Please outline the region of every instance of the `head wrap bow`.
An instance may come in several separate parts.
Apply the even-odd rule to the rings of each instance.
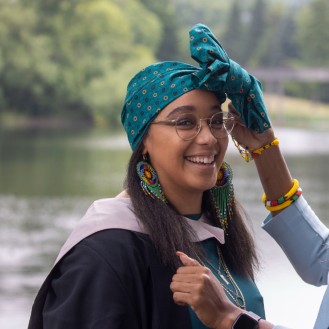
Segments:
[[[224,102],[227,95],[240,115],[246,127],[260,133],[271,127],[263,99],[261,83],[227,56],[225,51],[207,26],[198,23],[190,31],[190,47],[191,57],[199,63],[200,67],[196,67],[185,63],[177,62],[163,62],[152,64],[135,75],[128,85],[126,99],[121,115],[121,120],[128,136],[129,143],[134,150],[143,137],[150,124],[161,110],[174,100],[191,90],[198,89],[209,90],[216,94],[220,102]]]

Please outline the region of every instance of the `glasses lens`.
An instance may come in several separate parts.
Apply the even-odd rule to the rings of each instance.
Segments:
[[[223,112],[225,117],[224,120],[224,124],[228,135],[229,134],[232,132],[232,131],[235,125],[235,120],[234,115],[229,112]]]
[[[209,122],[212,134],[217,138],[223,138],[227,136],[231,132],[234,127],[234,117],[231,113],[227,112],[218,112],[209,119],[201,119]],[[176,119],[176,131],[179,137],[185,140],[190,140],[197,136],[201,128],[200,121],[197,117],[192,114],[183,114]]]
[[[184,140],[189,140],[194,138],[198,133],[198,121],[196,117],[194,115],[190,114],[183,114],[176,119],[176,129],[178,136]]]
[[[232,114],[228,112],[221,112],[217,113],[211,118],[210,123],[211,130],[213,134],[216,138],[222,138],[227,136],[232,130],[234,126],[234,118]]]

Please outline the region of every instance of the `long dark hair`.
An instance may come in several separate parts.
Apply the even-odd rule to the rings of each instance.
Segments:
[[[143,193],[140,184],[140,180],[136,170],[137,163],[143,159],[143,141],[134,150],[129,162],[127,176],[125,182],[125,187],[131,199],[134,211],[137,217],[141,222],[147,231],[152,241],[163,264],[176,268],[180,265],[178,258],[175,254],[177,250],[182,251],[194,258],[202,258],[202,252],[199,244],[192,241],[198,240],[194,231],[182,217],[172,204],[167,204],[160,200],[151,198]],[[254,279],[254,270],[258,265],[258,261],[254,242],[242,216],[242,209],[236,200],[233,208],[234,214],[228,228],[228,234],[225,238],[225,244],[221,248],[225,261],[230,268],[237,273],[243,275],[247,275]],[[204,192],[202,208],[205,214],[214,226],[219,226],[216,220],[215,210],[211,201],[211,196],[209,191]]]

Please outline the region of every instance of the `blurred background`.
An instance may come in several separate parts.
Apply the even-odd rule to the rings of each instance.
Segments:
[[[329,112],[329,2],[325,0],[205,0],[60,0],[0,0],[0,266],[0,327],[6,329],[26,328],[34,297],[55,259],[60,247],[93,200],[113,196],[121,190],[130,153],[129,147],[120,124],[120,113],[128,81],[140,69],[153,62],[163,60],[177,60],[194,63],[190,57],[188,31],[196,22],[208,25],[218,38],[230,57],[262,80],[267,107],[293,176],[299,179],[305,196],[321,219],[329,226],[328,207]],[[259,227],[267,213],[260,201],[262,192],[253,163],[245,164],[231,142],[227,157],[235,173],[234,182],[237,196],[249,214],[259,249],[262,267],[256,280],[265,299],[268,320],[295,328],[312,328],[324,289],[310,286],[302,282],[277,246]]]

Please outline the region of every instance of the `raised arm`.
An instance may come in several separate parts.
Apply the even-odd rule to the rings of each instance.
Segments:
[[[295,193],[300,183],[291,175],[280,149],[279,141],[276,137],[272,128],[261,134],[258,134],[244,127],[243,123],[238,118],[238,123],[234,131],[233,137],[238,145],[243,145],[243,149],[250,150],[249,155],[253,153],[257,149],[261,150],[260,153],[254,153],[252,159],[257,169],[260,181],[264,190],[266,202],[270,205],[268,208],[270,212],[263,224],[263,228],[273,237],[283,250],[302,279],[309,283],[316,285],[327,284],[327,279],[329,267],[329,230],[320,220],[316,215],[303,197],[299,193]],[[234,109],[231,105],[230,110],[234,113]]]

